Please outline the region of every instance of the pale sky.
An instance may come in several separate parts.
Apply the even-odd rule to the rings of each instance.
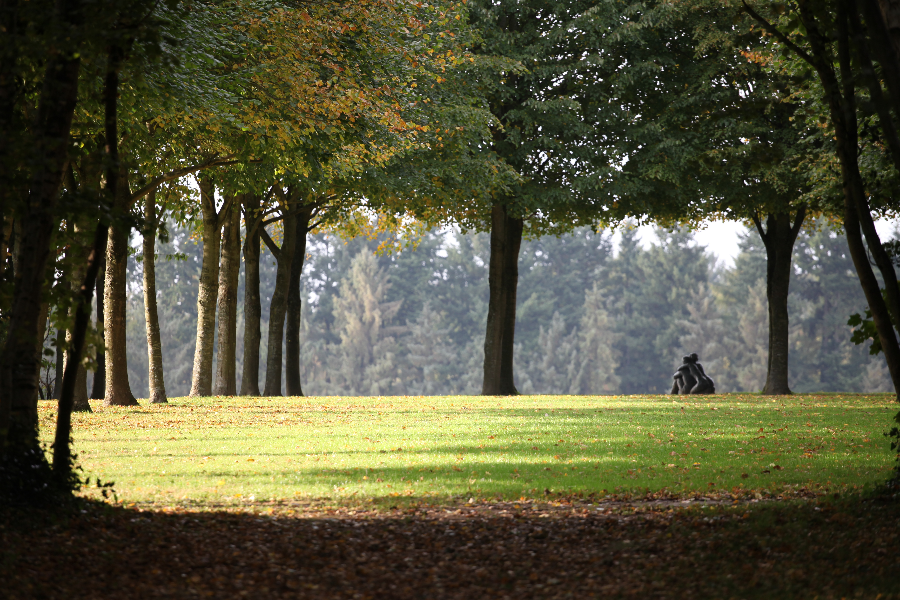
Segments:
[[[735,258],[739,252],[738,243],[738,234],[745,230],[745,225],[739,222],[729,221],[709,223],[704,229],[695,232],[695,238],[700,245],[704,245],[718,258],[719,262],[727,266],[733,266]],[[891,239],[897,221],[882,219],[876,222],[881,240]],[[657,242],[652,225],[639,227],[639,238],[645,247]],[[612,238],[617,246],[620,235],[617,231]]]

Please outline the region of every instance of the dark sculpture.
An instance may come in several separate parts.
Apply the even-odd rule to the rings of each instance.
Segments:
[[[710,394],[715,393],[715,388],[714,381],[710,377],[706,375],[696,353],[693,353],[688,356],[683,356],[683,363],[678,369],[673,377],[674,381],[671,394]]]

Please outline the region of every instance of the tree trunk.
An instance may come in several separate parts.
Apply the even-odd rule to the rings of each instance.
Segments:
[[[0,449],[3,453],[4,465],[29,463],[47,466],[38,444],[37,393],[40,363],[36,358],[42,342],[37,336],[40,308],[52,238],[59,224],[55,210],[70,145],[70,128],[77,100],[80,59],[67,52],[57,52],[47,61],[30,148],[33,158],[27,207],[21,221],[21,248],[15,268],[16,279],[9,314],[9,323],[0,366]],[[64,24],[76,24],[80,18],[81,3],[71,0],[62,4],[61,19]]]
[[[314,213],[314,208],[311,204],[300,208],[297,215],[295,248],[291,266],[291,271],[287,301],[285,344],[286,395],[291,396],[303,396],[300,372],[300,340],[302,304],[301,277],[305,259],[307,238]]]
[[[259,379],[259,348],[261,340],[260,324],[261,314],[259,261],[260,257],[260,225],[256,224],[260,210],[259,198],[249,193],[243,196],[246,237],[243,249],[245,269],[244,318],[244,337],[242,379],[240,394],[244,396],[260,396]]]
[[[73,237],[67,254],[71,253],[69,264],[70,274],[66,277],[67,283],[71,285],[73,293],[77,296],[81,290],[87,267],[87,257],[94,249],[85,245],[91,241],[84,239],[84,232],[88,229],[84,223],[78,222],[86,220],[76,217],[76,222],[72,228]],[[86,370],[79,357],[79,364],[75,366],[72,410],[78,412],[92,412],[88,399],[86,376]],[[74,334],[74,324],[65,333],[66,344],[67,348],[64,354],[63,372],[65,372],[66,364],[73,358],[72,347],[72,342]],[[70,322],[74,322],[77,306],[73,306],[70,310]],[[78,357],[82,356],[80,351]]]
[[[107,159],[106,189],[113,213],[121,220],[108,228],[106,255],[105,308],[104,326],[107,352],[105,398],[105,404],[125,406],[138,404],[130,388],[127,369],[126,322],[127,311],[126,290],[129,227],[122,224],[128,210],[130,192],[127,180],[127,171],[121,168],[118,144],[117,119],[118,75],[124,55],[123,48],[114,45],[109,48],[108,62],[104,91],[106,152]]]
[[[105,389],[104,400],[107,405],[130,406],[138,404],[130,388],[127,366],[126,329],[126,313],[127,309],[126,288],[128,249],[128,232],[117,222],[109,227],[106,254],[106,273],[104,295],[104,327],[106,352],[105,371]]]
[[[753,218],[765,246],[767,255],[767,298],[769,322],[768,327],[769,339],[767,378],[762,393],[768,395],[780,395],[791,394],[788,381],[789,373],[789,324],[788,301],[793,248],[806,214],[806,206],[800,206],[793,221],[789,213],[768,213],[765,229],[757,217]]]
[[[59,399],[61,390],[64,364],[64,353],[62,348],[66,337],[65,329],[57,329],[55,359],[55,377],[53,393],[53,399]]]
[[[155,189],[144,199],[145,205],[144,215],[146,226],[143,238],[143,284],[145,312],[145,320],[148,354],[149,401],[153,404],[168,403],[165,388],[156,292],[155,273],[155,240],[157,232],[156,197]]]
[[[296,211],[286,206],[283,215],[283,242],[279,251],[275,252],[277,261],[276,280],[270,306],[267,347],[266,379],[264,392],[264,396],[281,396],[281,388],[284,330],[288,290],[291,273],[291,265],[296,245]]]
[[[218,300],[218,348],[216,362],[216,378],[214,391],[215,395],[236,396],[236,336],[237,296],[240,266],[240,211],[238,206],[232,205],[226,214],[222,246],[222,257],[219,277]]]
[[[87,259],[86,272],[78,292],[71,344],[69,362],[65,370],[59,404],[57,425],[53,447],[53,470],[58,482],[67,489],[71,489],[73,470],[69,443],[71,432],[71,414],[74,408],[75,387],[78,377],[77,370],[82,365],[81,356],[90,319],[90,305],[103,251],[103,243],[107,236],[106,227],[102,224],[97,224],[91,251]]]
[[[865,191],[858,163],[858,127],[856,111],[855,82],[851,65],[851,55],[846,7],[841,5],[837,18],[838,28],[838,54],[842,86],[829,66],[822,63],[816,67],[824,87],[835,131],[836,147],[841,168],[844,205],[844,226],[851,255],[876,327],[895,390],[900,392],[900,344],[890,318],[889,303],[885,302],[870,262],[862,236],[861,218],[871,219],[870,213],[865,216],[858,214],[866,204]],[[825,47],[825,41],[814,34],[811,38],[814,53],[819,57],[830,56]],[[889,298],[895,298],[899,292],[895,275],[891,278],[884,278]],[[807,7],[801,12],[805,26],[816,31]],[[885,253],[878,243],[880,254],[869,243],[876,260],[881,265],[879,255]]]
[[[221,222],[215,207],[215,185],[206,177],[199,179],[201,196],[202,222],[202,265],[198,291],[197,312],[198,318],[195,350],[190,397],[207,396],[212,395],[212,376],[215,328],[215,314],[217,301],[219,268],[219,254],[221,242]]]
[[[104,314],[105,301],[104,303],[106,268],[106,260],[105,251],[99,256],[100,264],[97,272],[96,285],[96,328],[101,338],[101,344],[96,350],[96,369],[94,374],[90,399],[103,399],[105,396],[106,376],[106,362]]]
[[[482,395],[517,395],[513,374],[513,364],[516,300],[518,273],[518,260],[523,230],[523,220],[509,216],[506,205],[493,206],[491,217],[491,251],[489,267],[489,301],[484,350],[484,374]]]

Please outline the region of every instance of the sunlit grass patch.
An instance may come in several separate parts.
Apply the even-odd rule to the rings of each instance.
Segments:
[[[400,498],[439,502],[454,498],[533,498],[553,494],[639,493],[664,489],[679,493],[742,489],[780,490],[810,486],[841,488],[866,487],[885,480],[894,462],[883,434],[897,408],[889,395],[809,395],[780,398],[744,394],[688,398],[667,396],[593,397],[567,396],[469,397],[175,398],[169,405],[126,408],[93,405],[95,413],[74,416],[75,449],[87,475],[115,481],[118,497],[125,502],[171,503],[186,500],[221,503],[281,499],[340,502],[378,502]],[[41,402],[41,434],[49,439],[55,420],[55,403]]]

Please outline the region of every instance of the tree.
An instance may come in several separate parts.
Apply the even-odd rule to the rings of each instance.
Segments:
[[[222,228],[229,218],[234,198],[233,194],[226,195],[226,199],[220,210],[216,208],[215,183],[207,177],[201,177],[198,181],[200,192],[200,203],[202,214],[202,237],[203,259],[197,301],[198,322],[191,390],[190,396],[208,396],[212,394],[215,323],[220,263],[220,251]]]
[[[900,348],[890,315],[900,315],[900,290],[893,264],[876,231],[870,202],[860,167],[860,143],[869,133],[860,134],[860,108],[857,93],[866,90],[878,116],[872,120],[870,127],[877,127],[895,167],[900,169],[900,142],[889,102],[884,93],[882,80],[876,75],[872,55],[878,57],[884,79],[892,93],[900,92],[896,75],[900,72],[896,54],[887,51],[889,34],[884,16],[874,1],[854,3],[843,0],[813,5],[804,1],[793,6],[774,24],[754,7],[744,2],[747,12],[792,55],[799,61],[798,68],[811,69],[817,77],[817,97],[827,108],[827,123],[834,136],[833,148],[839,161],[843,186],[843,223],[854,265],[867,299],[895,387],[900,389]],[[880,286],[868,258],[868,251],[873,256],[885,286],[885,297],[881,296]]]
[[[143,237],[143,286],[145,310],[145,322],[148,351],[149,399],[151,403],[167,403],[164,376],[157,303],[156,272],[155,266],[156,256],[155,244],[161,218],[165,215],[165,201],[159,219],[156,213],[156,191],[149,193],[144,200],[144,207],[145,229]]]
[[[617,34],[637,49],[626,67],[608,85],[631,119],[611,142],[627,160],[614,183],[621,198],[618,209],[640,218],[648,217],[664,224],[675,222],[696,226],[706,219],[739,219],[754,223],[764,242],[768,261],[766,276],[769,319],[768,369],[764,392],[771,394],[788,394],[789,336],[788,303],[794,242],[808,216],[829,211],[828,203],[815,194],[806,165],[820,160],[822,151],[815,128],[800,116],[809,108],[793,94],[799,78],[770,68],[773,47],[735,3],[696,1],[685,3],[653,3],[618,28]]]
[[[491,254],[489,272],[490,296],[485,337],[483,395],[516,395],[513,366],[518,255],[524,233],[536,236],[545,231],[562,231],[600,219],[598,201],[604,195],[601,189],[605,174],[612,169],[610,158],[593,142],[608,133],[596,108],[602,101],[582,81],[608,76],[606,62],[595,60],[601,51],[604,36],[618,7],[590,2],[545,3],[539,2],[476,2],[471,9],[472,22],[479,32],[477,84],[497,122],[493,128],[490,151],[522,178],[514,183],[501,181],[479,197],[480,211],[464,219],[491,231]]]

